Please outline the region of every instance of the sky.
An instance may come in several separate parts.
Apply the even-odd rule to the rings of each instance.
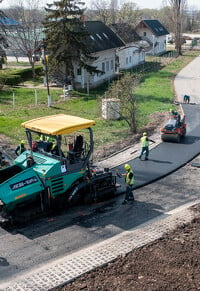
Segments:
[[[163,4],[163,0],[123,0],[114,0],[120,2],[132,2],[136,4],[137,4],[138,7],[142,9],[142,8],[146,8],[157,9],[161,8]],[[200,0],[187,0],[188,5],[189,7],[193,7],[200,10]],[[12,0],[2,0],[4,1],[0,4],[0,8],[3,8],[8,7],[11,5],[17,4],[15,3],[18,1]],[[45,3],[51,3],[54,1],[52,0],[40,0],[41,5],[43,4],[44,7]],[[90,7],[92,1],[96,1],[94,0],[83,0],[86,4],[87,7]],[[25,4],[30,0],[22,0],[24,3]]]

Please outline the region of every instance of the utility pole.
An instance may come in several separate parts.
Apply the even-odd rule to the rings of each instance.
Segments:
[[[45,42],[43,38],[42,51],[42,59],[44,74],[44,86],[47,87],[48,99],[48,107],[52,106],[51,105],[51,98],[49,85],[48,74],[48,64],[45,48]]]

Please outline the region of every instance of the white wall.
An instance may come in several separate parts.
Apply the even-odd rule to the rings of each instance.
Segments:
[[[136,32],[143,38],[145,38],[152,42],[153,46],[152,50],[147,53],[150,54],[156,55],[162,53],[166,51],[166,35],[160,36],[158,37],[154,35],[150,29],[146,28],[137,28]],[[145,34],[146,32],[146,36]]]
[[[130,47],[127,47],[123,49],[117,51],[117,53],[119,57],[119,64],[120,64],[119,68],[122,70],[124,70],[129,69],[142,63],[145,61],[145,55],[144,51],[139,49],[135,47],[132,47],[130,43]]]
[[[92,85],[101,83],[102,82],[107,80],[112,79],[115,74],[115,50],[114,49],[110,50],[104,51],[99,52],[92,56],[98,57],[97,58],[92,64],[92,66],[96,67],[99,71],[104,71],[104,73],[95,74],[89,75],[86,70],[82,69],[81,74],[82,75],[77,75],[77,66],[75,69],[75,82],[80,83],[82,88],[85,88],[88,84]]]

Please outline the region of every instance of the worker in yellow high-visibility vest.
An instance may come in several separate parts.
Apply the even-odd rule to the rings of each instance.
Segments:
[[[16,155],[18,156],[24,152],[25,150],[26,152],[25,141],[23,140],[21,140],[20,144],[16,147],[15,152]]]
[[[141,145],[141,152],[139,156],[139,158],[140,160],[142,156],[145,152],[145,160],[148,160],[149,154],[149,143],[150,141],[154,143],[156,142],[148,138],[147,134],[148,133],[144,132],[142,138],[140,139]]]
[[[124,169],[125,167],[126,173],[121,175],[124,176],[125,176],[126,189],[125,198],[123,202],[122,203],[123,205],[128,203],[129,200],[133,200],[134,202],[134,196],[132,190],[133,190],[134,180],[134,172],[129,164],[125,164]]]

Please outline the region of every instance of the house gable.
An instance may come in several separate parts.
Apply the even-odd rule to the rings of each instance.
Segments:
[[[168,34],[169,34],[169,33],[165,27],[157,20],[153,19],[153,20],[151,19],[149,20],[143,20],[136,26],[136,30],[138,28],[148,28],[154,35],[158,37],[160,36],[164,36]]]

